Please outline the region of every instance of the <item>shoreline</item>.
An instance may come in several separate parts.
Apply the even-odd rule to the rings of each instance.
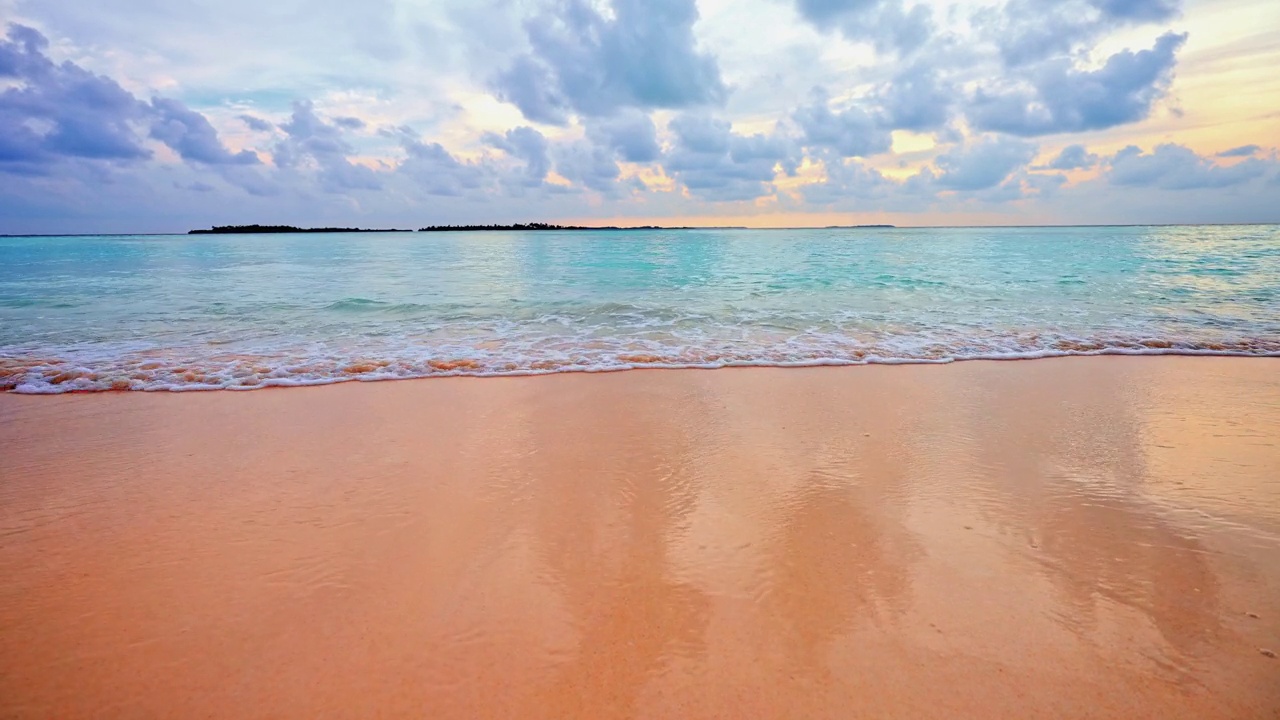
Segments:
[[[480,382],[346,383],[310,393],[78,393],[62,399],[0,395],[0,575],[0,715],[7,717],[311,717],[315,716],[548,717],[941,717],[1257,718],[1280,712],[1280,662],[1263,654],[1280,643],[1280,377],[1261,358],[1165,358],[960,362],[941,368],[741,368],[731,373],[555,373],[536,382],[509,376]]]
[[[736,361],[696,364],[641,362],[623,366],[583,367],[569,366],[552,369],[526,369],[507,371],[444,370],[414,375],[352,375],[298,380],[290,378],[269,378],[254,386],[191,383],[175,386],[131,388],[88,388],[18,385],[8,386],[0,382],[0,395],[79,395],[142,392],[211,392],[225,390],[239,392],[280,388],[319,387],[356,382],[368,383],[467,377],[476,378],[505,378],[587,374],[609,374],[633,371],[654,370],[794,369],[942,365],[976,362],[992,362],[1001,363],[1036,360],[1061,360],[1071,358],[1128,357],[1178,357],[1195,358],[1270,359],[1280,358],[1280,350],[1255,352],[1221,349],[1172,348],[1165,347],[1122,348],[1109,347],[1094,350],[1072,351],[1039,350],[1021,353],[994,354],[934,359],[922,358],[875,358],[854,360],[820,359],[809,361]],[[368,361],[357,361],[357,365],[374,365]],[[0,381],[6,379],[0,371]]]

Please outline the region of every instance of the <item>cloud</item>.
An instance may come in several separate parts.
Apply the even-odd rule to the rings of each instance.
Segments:
[[[1075,47],[1118,28],[1170,20],[1180,12],[1178,0],[1012,0],[1001,7],[978,13],[976,21],[981,32],[995,42],[1005,63],[1014,67],[1038,62],[1053,56],[1067,54]]]
[[[207,118],[175,100],[157,97],[148,104],[141,101],[110,78],[94,74],[69,61],[57,65],[45,55],[50,42],[36,30],[16,24],[9,26],[6,40],[0,42],[0,76],[17,82],[0,94],[0,167],[27,175],[51,172],[48,167],[67,159],[120,163],[140,162],[152,157],[137,129],[146,126],[150,137],[172,148],[184,161],[212,166],[259,165],[258,155],[248,149],[234,154],[225,147]],[[227,179],[261,188],[260,177],[239,173]]]
[[[246,114],[242,114],[237,117],[251,130],[259,132],[270,132],[275,126],[271,123],[255,116]]]
[[[828,156],[823,161],[826,178],[822,182],[806,184],[799,188],[799,193],[806,202],[822,207],[840,207],[845,209],[873,207],[872,201],[880,205],[899,189],[898,184],[886,178],[878,171],[856,160],[846,160],[840,157]]]
[[[333,123],[339,127],[349,130],[360,130],[366,127],[365,121],[357,117],[336,117],[332,119]]]
[[[796,150],[790,142],[776,135],[755,134],[747,137],[733,133],[729,122],[698,113],[687,113],[674,118],[669,126],[675,137],[674,146],[664,159],[662,167],[685,187],[692,196],[711,201],[735,201],[750,200],[774,193],[774,182],[779,166],[785,172],[794,174],[796,165]]]
[[[994,187],[1005,181],[1014,171],[1025,167],[1036,154],[1036,145],[1013,138],[996,136],[982,139],[971,146],[959,148],[938,156],[934,162],[942,173],[936,178],[936,184],[943,189],[962,191],[975,191]]]
[[[1056,192],[1068,182],[1068,178],[1064,175],[1060,173],[1035,173],[1026,175],[1025,180],[1028,185],[1034,194],[1045,196],[1050,195]]]
[[[525,29],[532,51],[518,57],[492,82],[499,98],[516,105],[529,120],[560,125],[567,123],[568,115],[609,116],[624,108],[683,108],[722,101],[727,92],[714,57],[698,51],[692,29],[698,15],[694,0],[613,0],[611,18],[585,0],[564,0],[526,22]]]
[[[877,92],[876,97],[886,117],[886,123],[891,128],[920,132],[939,128],[947,122],[957,91],[951,84],[940,79],[937,69],[926,63],[917,62],[897,74]]]
[[[793,118],[803,131],[806,144],[811,147],[832,149],[843,157],[864,157],[887,152],[892,146],[892,137],[889,129],[882,127],[878,119],[866,110],[856,105],[847,108],[840,112],[830,110],[828,96],[824,88],[816,88],[809,104],[798,108],[793,114]]]
[[[379,190],[382,186],[378,174],[368,167],[350,162],[347,157],[355,151],[343,137],[343,129],[320,118],[315,112],[312,101],[295,101],[289,121],[279,127],[287,134],[275,145],[275,162],[278,167],[290,169],[298,168],[304,161],[311,160],[318,166],[321,185],[327,192],[338,193],[351,190]]]
[[[1157,22],[1171,19],[1179,13],[1180,9],[1178,0],[1090,0],[1090,4],[1097,8],[1105,17],[1138,22]]]
[[[563,146],[558,151],[556,161],[556,171],[564,178],[598,192],[612,196],[616,190],[615,185],[622,171],[614,158],[614,154],[610,149],[584,142],[579,142]]]
[[[479,164],[459,160],[440,144],[435,142],[424,142],[414,130],[406,126],[383,128],[378,133],[382,136],[393,140],[406,152],[406,157],[395,167],[394,174],[398,177],[407,179],[413,188],[432,196],[455,197],[487,187],[491,174],[487,168]]]
[[[1105,177],[1113,186],[1148,187],[1170,190],[1185,190],[1232,187],[1262,177],[1278,163],[1252,159],[1227,167],[1217,165],[1184,146],[1173,144],[1160,144],[1148,155],[1136,146],[1125,147],[1109,160],[1109,170]]]
[[[542,134],[530,127],[518,127],[502,135],[487,132],[482,138],[486,143],[526,162],[524,184],[535,187],[542,184],[551,169],[551,161],[548,151],[548,142]]]
[[[1135,52],[1125,50],[1112,55],[1101,69],[1094,71],[1079,71],[1067,60],[1047,62],[1036,68],[1030,86],[992,92],[980,88],[970,103],[969,116],[971,123],[979,130],[1030,136],[1104,129],[1145,119],[1156,100],[1164,96],[1171,79],[1177,51],[1186,40],[1187,35],[1168,33],[1159,38],[1152,49]]]
[[[187,108],[179,102],[161,98],[153,98],[150,108],[153,116],[150,129],[151,136],[169,146],[185,160],[215,165],[233,164],[238,165],[251,165],[259,163],[259,157],[249,149],[233,154],[220,141],[216,131],[204,116]]]
[[[151,157],[130,123],[144,119],[148,108],[113,80],[89,72],[70,62],[56,65],[44,55],[49,44],[45,36],[31,28],[11,23],[4,40],[0,40],[0,78],[16,82],[0,94],[0,164],[47,164],[65,158],[120,161],[136,161]]]
[[[915,5],[908,10],[900,0],[796,0],[796,8],[801,17],[820,30],[826,31],[837,30],[850,40],[869,42],[882,51],[893,50],[909,52],[923,45],[933,32],[932,16],[928,5],[923,3]]]
[[[1215,157],[1225,158],[1242,157],[1251,157],[1255,155],[1261,150],[1260,146],[1253,144],[1249,144],[1222,151],[1216,154]]]
[[[1045,169],[1064,170],[1086,169],[1094,167],[1098,161],[1097,155],[1088,152],[1084,145],[1074,144],[1066,147],[1052,160],[1044,167]]]
[[[661,152],[656,135],[656,128],[651,118],[647,113],[636,110],[626,110],[613,117],[605,118],[588,123],[587,128],[587,135],[595,144],[613,149],[623,161],[638,163],[649,163],[659,158]]]

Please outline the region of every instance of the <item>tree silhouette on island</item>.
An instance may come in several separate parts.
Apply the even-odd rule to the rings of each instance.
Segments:
[[[543,223],[521,223],[508,225],[439,225],[420,228],[417,232],[470,232],[515,231],[648,231],[710,229],[731,230],[744,230],[749,228],[739,226],[725,227],[657,226],[651,225],[623,227],[619,226],[580,226]],[[272,234],[295,233],[374,233],[413,232],[408,230],[390,229],[338,228],[302,228],[285,225],[254,225],[215,226],[210,229],[197,229],[189,231],[189,235],[216,234]],[[892,225],[853,225],[849,226],[830,226],[825,229],[884,229],[896,227]]]

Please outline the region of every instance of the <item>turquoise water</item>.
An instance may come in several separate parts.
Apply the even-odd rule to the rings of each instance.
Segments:
[[[233,389],[441,375],[483,375],[684,366],[858,364],[1113,353],[1280,355],[1280,226],[1191,227],[771,230],[211,236],[0,237],[0,388],[33,393],[119,389]]]

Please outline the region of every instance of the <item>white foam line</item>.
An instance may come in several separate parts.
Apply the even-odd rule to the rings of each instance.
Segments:
[[[719,369],[735,367],[767,367],[790,368],[833,366],[946,364],[967,361],[1004,361],[1115,355],[1124,356],[1199,356],[1273,358],[1280,357],[1280,351],[1249,351],[1181,348],[1133,348],[1112,347],[1089,350],[1044,350],[998,353],[985,353],[937,358],[896,357],[875,355],[859,359],[835,358],[809,358],[802,360],[760,360],[742,359],[697,363],[618,363],[595,365],[570,364],[555,368],[536,368],[508,370],[453,370],[399,374],[385,373],[366,373],[349,376],[264,377],[259,383],[251,385],[235,384],[230,379],[225,383],[175,383],[159,382],[130,389],[151,392],[191,392],[221,390],[247,391],[276,387],[318,386],[354,381],[372,382],[447,377],[522,377],[569,373],[598,373],[645,369]],[[61,385],[27,380],[10,391],[17,394],[45,395],[72,392],[104,392],[112,389],[71,382]]]

